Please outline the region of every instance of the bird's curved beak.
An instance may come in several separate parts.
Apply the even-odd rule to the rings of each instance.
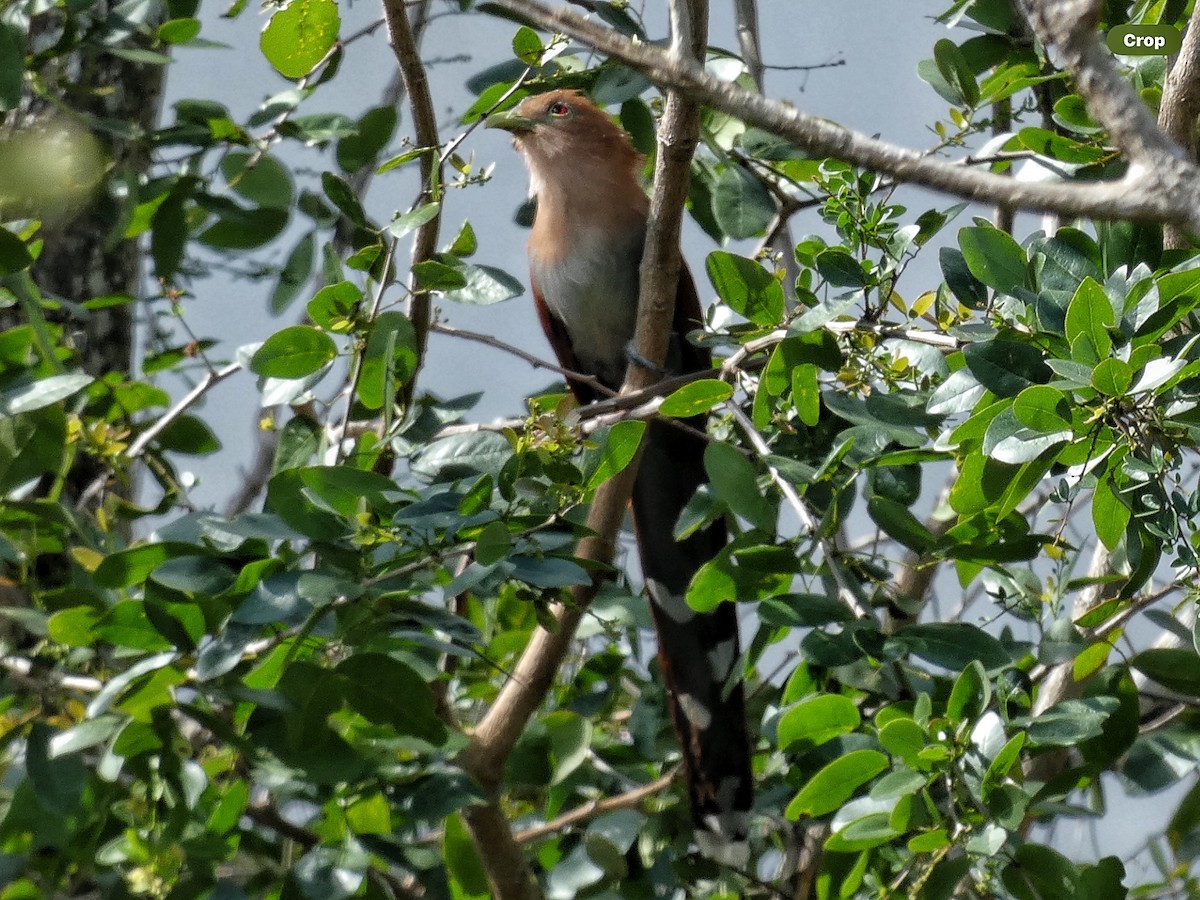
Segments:
[[[496,128],[508,131],[516,135],[525,134],[533,131],[535,124],[533,120],[518,114],[513,110],[494,113],[485,120],[485,126],[489,128]]]

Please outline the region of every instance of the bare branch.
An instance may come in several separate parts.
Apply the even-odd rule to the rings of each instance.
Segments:
[[[1179,53],[1173,62],[1164,83],[1158,123],[1163,132],[1182,147],[1189,160],[1197,160],[1197,139],[1196,124],[1200,116],[1200,23],[1200,10],[1194,10]],[[1169,225],[1164,232],[1164,246],[1168,249],[1181,249],[1188,246],[1188,242],[1181,230]]]
[[[430,324],[430,331],[483,344],[513,355],[525,361],[535,368],[543,368],[554,372],[570,380],[586,384],[598,393],[608,396],[615,396],[614,392],[593,376],[567,369],[521,349],[494,336],[471,331],[436,322]]]
[[[789,140],[808,152],[837,158],[912,183],[980,202],[1108,220],[1127,220],[1173,223],[1200,231],[1200,169],[1188,161],[1156,129],[1139,100],[1117,74],[1111,56],[1106,54],[1089,25],[1094,16],[1076,24],[1059,7],[1082,11],[1081,1],[1038,4],[1054,9],[1041,19],[1043,39],[1065,50],[1066,63],[1095,117],[1114,131],[1114,141],[1129,155],[1133,164],[1123,179],[1099,183],[1042,183],[1024,182],[933,158],[919,152],[875,139],[715,78],[696,63],[672,57],[656,46],[635,42],[568,9],[540,0],[495,0],[498,6],[542,28],[562,32],[631,67],[659,85]],[[1134,134],[1148,122],[1152,134],[1140,137]]]
[[[439,148],[438,128],[426,72],[419,53],[419,46],[402,0],[382,0],[389,36],[405,86],[413,119],[417,147]],[[416,336],[418,368],[423,361],[427,343],[431,309],[429,293],[419,289],[414,276],[410,276],[410,301],[409,314]],[[435,159],[433,152],[420,154],[421,194],[416,204],[435,200],[442,181],[442,158],[439,151]],[[431,259],[434,254],[439,233],[441,217],[440,212],[417,230],[413,244],[412,265]],[[411,402],[417,379],[414,374],[402,388],[401,404],[406,407]]]
[[[552,836],[570,827],[593,819],[610,811],[639,807],[644,800],[667,789],[681,772],[680,768],[676,767],[656,780],[616,796],[589,802],[573,809],[543,824],[526,829],[516,834],[515,839],[518,843],[527,844]]]

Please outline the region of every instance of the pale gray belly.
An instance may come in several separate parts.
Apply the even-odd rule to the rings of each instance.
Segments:
[[[585,373],[594,375],[610,386],[617,387],[622,382],[626,365],[625,345],[632,339],[636,324],[639,264],[643,238],[639,233],[635,241],[615,246],[608,242],[584,239],[576,242],[576,250],[568,255],[563,263],[545,266],[535,257],[531,257],[531,274],[552,314],[566,325],[576,358]]]

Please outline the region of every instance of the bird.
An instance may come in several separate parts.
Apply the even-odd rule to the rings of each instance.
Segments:
[[[644,249],[649,203],[639,177],[644,162],[626,132],[580,91],[559,89],[526,97],[511,110],[490,114],[485,124],[510,132],[527,168],[536,209],[528,243],[529,278],[541,326],[563,370],[585,375],[614,392],[620,388],[632,350],[638,307],[640,262]],[[679,740],[697,847],[708,857],[743,868],[748,860],[747,830],[754,791],[742,679],[731,677],[740,654],[735,603],[723,601],[712,612],[698,613],[685,602],[687,588],[698,569],[725,547],[728,532],[722,519],[677,541],[673,535],[681,510],[707,478],[704,467],[705,418],[699,415],[684,430],[660,419],[648,423],[632,496],[632,519],[655,630],[672,723]],[[686,264],[680,270],[666,371],[679,374],[711,370],[711,353],[689,342],[687,334],[704,323],[698,294]],[[581,405],[600,399],[593,383],[568,378],[568,386]]]

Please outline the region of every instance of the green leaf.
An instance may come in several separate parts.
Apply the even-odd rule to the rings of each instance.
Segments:
[[[1114,357],[1109,357],[1101,360],[1095,367],[1092,373],[1091,384],[1097,391],[1106,396],[1115,397],[1123,396],[1131,389],[1133,382],[1133,371],[1129,364]]]
[[[775,325],[781,320],[785,307],[785,300],[782,286],[776,278],[756,261],[724,251],[713,251],[706,259],[706,270],[710,280],[719,297],[735,312],[760,325]]]
[[[1065,320],[1065,334],[1069,344],[1073,345],[1080,336],[1087,336],[1099,359],[1107,358],[1112,348],[1112,339],[1107,330],[1115,325],[1115,316],[1112,305],[1102,286],[1089,276],[1081,282],[1067,308]]]
[[[14,109],[21,103],[24,80],[26,45],[26,37],[22,30],[10,22],[1,22],[0,27],[0,112],[6,112]],[[0,274],[7,274],[2,272],[3,262],[0,262]],[[0,249],[0,260],[4,252]]]
[[[736,240],[752,238],[762,235],[773,220],[777,211],[775,201],[767,187],[758,179],[738,166],[730,164],[718,175],[712,198],[713,214],[719,226],[728,237]]]
[[[926,623],[906,626],[887,640],[888,647],[913,654],[929,662],[954,671],[960,671],[974,661],[979,661],[988,670],[1001,668],[1011,663],[1011,656],[995,638],[976,627],[962,623]]]
[[[357,391],[360,402],[369,410],[379,410],[392,401],[398,386],[407,382],[415,372],[417,363],[416,333],[409,318],[399,311],[388,311],[379,314],[371,325],[362,361]]]
[[[273,314],[277,314],[285,310],[304,288],[311,276],[315,254],[315,232],[309,232],[302,237],[292,250],[280,272],[278,281],[270,299],[270,307]]]
[[[571,560],[552,556],[517,555],[510,558],[512,569],[512,577],[538,588],[548,589],[590,584],[592,580],[587,571],[577,563]]]
[[[48,742],[48,754],[50,758],[67,756],[98,745],[111,739],[126,723],[126,717],[119,715],[107,713],[86,719],[73,727],[54,735]]]
[[[845,754],[824,767],[804,786],[786,808],[785,815],[788,819],[796,820],[803,816],[822,816],[839,809],[859,788],[885,770],[889,764],[887,756],[875,750],[859,749]]]
[[[197,37],[201,29],[201,23],[199,19],[191,18],[176,18],[164,22],[158,29],[158,36],[161,41],[168,44],[185,44]]]
[[[8,275],[23,270],[32,264],[33,258],[25,242],[6,228],[0,227],[0,276]],[[7,31],[6,26],[0,23],[0,45],[2,45],[2,35]]]
[[[1041,746],[1072,747],[1083,741],[1100,735],[1105,720],[1118,709],[1120,702],[1117,698],[1109,696],[1099,696],[1076,700],[1065,700],[1038,714],[1027,726],[1028,735],[1031,741]]]
[[[34,722],[25,749],[25,768],[39,802],[46,812],[59,817],[69,817],[79,808],[87,781],[87,773],[82,758],[75,754],[66,754],[55,757],[51,756],[49,746],[55,734],[49,726],[41,722]]]
[[[114,588],[127,587],[144,581],[149,574],[167,561],[176,557],[194,554],[196,548],[190,544],[170,542],[157,542],[137,546],[108,555],[95,570],[93,577],[99,586]]]
[[[803,745],[802,749],[818,746],[838,736],[852,732],[861,724],[861,716],[855,703],[846,696],[832,694],[818,694],[805,699],[784,713],[777,726],[778,748],[786,753],[795,749],[797,744]]]
[[[1043,156],[1063,162],[1075,164],[1088,164],[1098,162],[1104,158],[1107,152],[1103,147],[1093,144],[1087,144],[1072,140],[1054,132],[1038,127],[1026,127],[1017,132],[1017,140],[1025,147]]]
[[[441,845],[442,855],[455,895],[471,900],[490,896],[487,872],[479,856],[471,836],[460,815],[454,814],[446,818]]]
[[[1176,648],[1153,648],[1137,654],[1130,662],[1130,666],[1167,688],[1189,696],[1200,696],[1200,657],[1194,649]]]
[[[992,790],[1003,782],[1010,772],[1020,761],[1020,755],[1025,743],[1027,736],[1025,732],[1017,732],[1004,746],[997,754],[988,766],[982,782],[982,793],[985,803],[989,798]]]
[[[1045,385],[1033,385],[1022,390],[1013,401],[1012,412],[1016,420],[1022,425],[1037,432],[1049,434],[1071,429],[1071,409],[1066,397],[1058,389]]]
[[[299,476],[311,495],[349,520],[359,513],[363,505],[381,512],[391,511],[396,505],[392,497],[396,485],[389,478],[377,472],[341,466],[310,466],[299,470]]]
[[[350,330],[351,322],[363,297],[361,289],[350,281],[340,281],[321,288],[307,305],[307,313],[314,323],[321,328],[338,333]]]
[[[1018,394],[1027,387],[1049,381],[1052,373],[1043,358],[1042,352],[1034,345],[1003,339],[970,344],[962,350],[968,367],[979,383],[1000,397],[1010,397]]]
[[[415,736],[437,747],[445,742],[447,735],[445,727],[437,716],[435,697],[428,684],[411,668],[393,657],[378,653],[357,653],[338,664],[336,671],[347,683],[344,697],[350,706],[373,723],[390,725],[402,734]]]
[[[792,403],[801,421],[810,427],[816,427],[820,421],[821,398],[817,367],[813,364],[806,363],[793,366],[791,375]]]
[[[66,452],[67,436],[66,415],[61,406],[49,406],[34,413],[0,418],[0,496],[45,473],[58,471]]]
[[[843,603],[835,597],[815,594],[780,594],[762,600],[759,605],[759,614],[763,622],[774,627],[800,627],[807,628],[818,627],[835,622],[848,622],[854,618],[853,612]]]
[[[294,195],[294,186],[287,168],[273,157],[241,151],[226,153],[221,162],[221,172],[232,189],[241,196],[259,206],[274,209],[286,209],[291,205]]]
[[[1065,857],[1048,847],[1025,842],[1014,849],[1012,862],[1005,866],[1001,874],[1003,885],[1019,900],[1067,900],[1078,897],[1091,899],[1091,895],[1081,895],[1076,891],[1081,877],[1078,868]]]
[[[226,250],[252,249],[264,245],[280,234],[287,225],[289,213],[286,208],[261,207],[246,209],[232,203],[220,205],[216,222],[203,231],[197,239],[211,247]]]
[[[314,373],[330,363],[337,355],[337,347],[328,335],[312,326],[297,325],[285,328],[269,337],[265,343],[254,353],[250,363],[251,370],[261,376],[291,379],[300,378]]]
[[[658,411],[660,415],[677,418],[688,418],[705,413],[728,400],[732,396],[733,390],[731,385],[717,379],[700,379],[682,387],[665,398]]]
[[[986,304],[988,297],[987,286],[973,275],[962,252],[955,247],[942,247],[939,252],[939,261],[947,286],[958,301],[968,308],[979,308]]]
[[[755,526],[766,532],[773,532],[777,515],[776,507],[758,489],[757,472],[753,464],[734,447],[727,444],[714,442],[708,444],[704,453],[704,463],[715,493],[735,515],[742,517]]]
[[[388,231],[396,238],[401,238],[418,229],[439,215],[441,207],[441,203],[434,202],[421,205],[397,217],[387,227]]]
[[[324,172],[321,177],[323,190],[325,194],[352,224],[368,229],[372,227],[360,202],[347,181],[330,172]]]
[[[937,540],[923,523],[918,520],[905,505],[890,498],[876,495],[868,499],[867,512],[871,519],[889,536],[904,546],[918,554],[927,553],[936,546]]]
[[[1069,94],[1055,101],[1053,109],[1055,119],[1070,130],[1085,134],[1094,134],[1103,130],[1095,121],[1091,119],[1085,102],[1079,94]]]
[[[738,596],[738,585],[730,548],[726,547],[702,565],[692,580],[688,588],[686,598],[689,605],[698,612],[711,612],[723,602],[736,600]]]
[[[899,717],[890,720],[883,724],[878,733],[879,742],[887,751],[915,769],[927,769],[928,765],[922,762],[918,755],[930,742],[929,736],[924,728],[911,718]]]
[[[480,533],[475,543],[475,559],[481,566],[491,566],[508,557],[513,548],[512,537],[503,522],[497,520],[487,524]]]
[[[962,368],[952,373],[934,391],[929,398],[926,409],[932,415],[952,415],[971,411],[988,390],[975,377],[969,368]]]
[[[77,393],[94,381],[93,377],[83,372],[73,372],[50,376],[31,382],[19,383],[0,392],[0,417],[15,416],[34,411],[52,405]]]
[[[524,288],[520,281],[504,271],[491,266],[472,264],[456,260],[452,269],[461,283],[450,284],[443,288],[445,299],[452,302],[474,305],[493,305],[524,294]],[[422,279],[422,287],[429,286]]]
[[[158,278],[169,282],[177,272],[182,261],[184,248],[188,237],[188,225],[183,196],[172,192],[154,211],[151,221],[151,253],[155,268],[155,274]]]
[[[335,155],[339,166],[345,171],[352,174],[357,172],[373,162],[385,148],[391,139],[396,127],[398,119],[396,109],[391,106],[381,106],[368,111],[357,122],[354,134],[343,136],[337,143]]]
[[[982,714],[990,701],[990,687],[985,670],[980,662],[975,661],[965,667],[956,680],[947,703],[947,718],[956,725],[975,720]]]
[[[860,288],[866,286],[867,278],[859,261],[842,247],[830,247],[820,252],[816,258],[816,268],[819,274],[832,286]]]
[[[469,221],[464,221],[454,240],[446,252],[457,258],[466,258],[474,254],[478,248],[478,239]]]
[[[503,466],[513,455],[513,448],[503,435],[492,432],[479,432],[471,434],[456,435],[435,441],[425,446],[411,463],[414,474],[432,481],[442,481],[481,474],[498,475]]]
[[[965,106],[974,107],[979,100],[979,88],[974,75],[960,47],[951,40],[942,38],[934,44],[934,60],[939,72]]]
[[[232,614],[231,622],[245,625],[261,625],[275,623],[290,625],[302,623],[312,614],[314,607],[298,590],[299,572],[286,572],[273,575],[256,583]]]
[[[294,0],[273,14],[261,37],[260,47],[267,60],[285,78],[298,79],[308,75],[326,56],[333,48],[338,38],[340,18],[336,2],[332,0]]]
[[[942,827],[921,833],[909,839],[906,845],[908,850],[913,853],[920,854],[932,853],[950,846],[951,842],[946,828]],[[963,862],[969,862],[964,855]]]
[[[523,25],[518,30],[513,37],[512,44],[513,55],[528,66],[536,66],[540,64],[542,54],[545,48],[540,37],[533,29]]]
[[[420,288],[427,291],[439,291],[444,292],[466,287],[467,281],[465,275],[457,268],[444,262],[430,259],[416,263],[412,268],[412,272]]]
[[[976,226],[962,229],[958,234],[959,245],[971,274],[985,285],[1003,294],[1010,294],[1026,285],[1026,273],[1027,261],[1025,252],[1007,232],[988,226]]]
[[[177,418],[158,434],[157,444],[161,449],[194,456],[209,455],[221,449],[221,444],[212,430],[204,420],[192,415],[184,415]]]
[[[389,835],[393,829],[390,807],[387,799],[382,792],[377,791],[350,804],[346,810],[346,823],[356,835]]]
[[[637,454],[647,424],[643,421],[628,420],[617,423],[608,430],[596,467],[587,481],[587,489],[594,489],[625,469]]]
[[[1072,437],[1072,432],[1064,431],[1051,434],[1039,434],[1028,429],[1020,429],[1015,433],[998,440],[987,450],[989,457],[999,462],[1011,465],[1020,465],[1034,462],[1050,451],[1068,442]]]
[[[586,761],[591,744],[592,734],[591,722],[578,714],[565,710],[561,710],[547,714],[543,720],[550,742],[552,770],[550,785],[560,784]]]
[[[1097,535],[1109,551],[1116,551],[1131,517],[1131,510],[1122,500],[1114,487],[1111,470],[1106,474],[1098,476],[1092,499],[1092,516]]]

